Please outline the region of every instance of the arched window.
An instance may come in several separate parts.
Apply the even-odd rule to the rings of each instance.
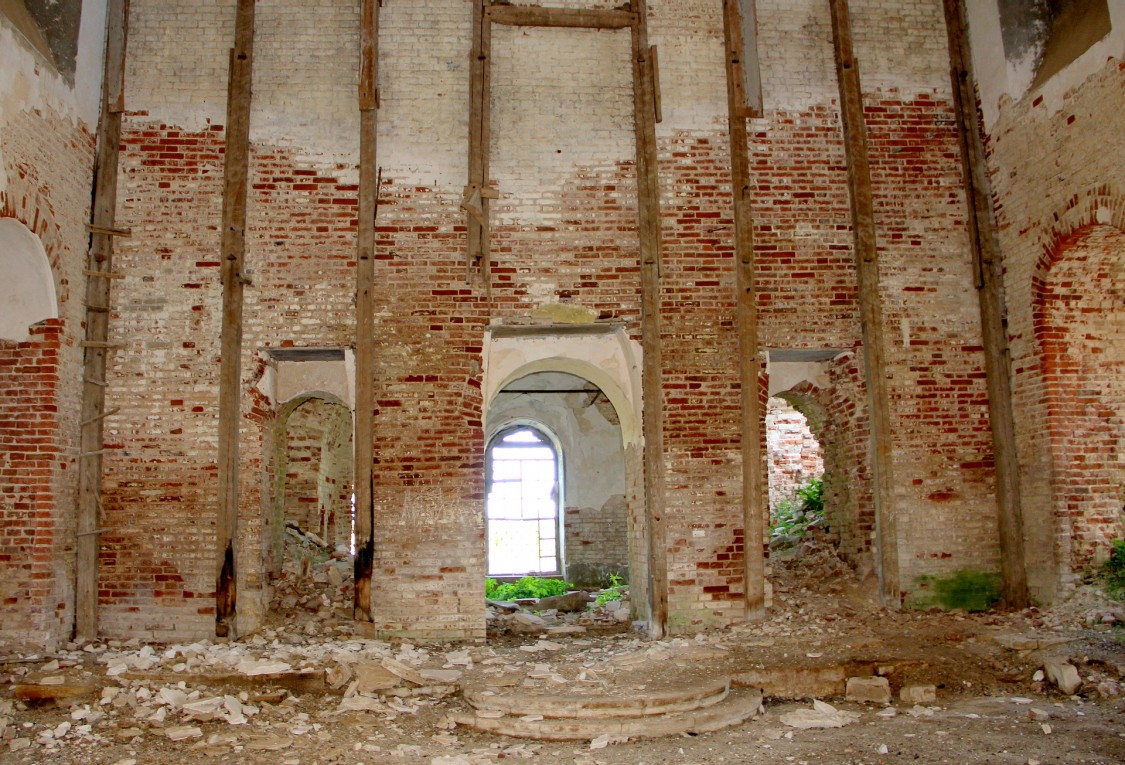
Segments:
[[[29,326],[49,318],[57,318],[58,310],[53,275],[43,247],[38,238],[20,222],[9,218],[2,218],[0,222],[0,260],[3,276],[0,280],[0,339],[24,341],[29,337]]]
[[[534,574],[549,575],[560,574],[560,461],[558,451],[551,438],[538,428],[527,425],[519,425],[501,430],[491,441],[487,453],[488,493],[486,507],[488,546],[488,573],[495,576]]]

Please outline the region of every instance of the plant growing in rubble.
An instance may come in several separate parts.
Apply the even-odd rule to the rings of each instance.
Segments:
[[[610,587],[607,588],[598,595],[595,602],[597,606],[602,606],[609,602],[621,600],[627,587],[622,577],[616,574],[610,574]]]
[[[1101,568],[1101,576],[1106,583],[1107,589],[1110,596],[1118,600],[1125,600],[1125,539],[1114,540],[1109,557]]]
[[[824,518],[824,501],[823,496],[824,488],[822,479],[815,478],[803,485],[797,490],[794,498],[781,501],[771,513],[771,546],[775,549],[786,549],[795,545],[809,528],[821,524]]]
[[[574,588],[571,584],[563,580],[531,576],[525,576],[515,583],[501,583],[493,578],[486,579],[486,598],[491,600],[506,601],[529,598],[541,598],[564,594]]]

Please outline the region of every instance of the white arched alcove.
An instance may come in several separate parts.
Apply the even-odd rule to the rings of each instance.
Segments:
[[[58,307],[53,276],[45,251],[39,239],[19,221],[4,217],[0,222],[0,260],[3,277],[0,281],[0,339],[22,341],[29,339],[29,327],[37,322],[58,317]]]

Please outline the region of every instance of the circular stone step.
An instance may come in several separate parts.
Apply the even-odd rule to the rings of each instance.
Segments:
[[[608,717],[641,717],[696,710],[716,704],[725,699],[730,689],[730,680],[726,678],[678,690],[648,693],[636,692],[629,696],[609,695],[546,695],[526,693],[501,694],[481,689],[466,689],[463,697],[478,711],[517,716],[540,716],[547,718],[604,719]]]
[[[550,741],[591,740],[604,735],[634,738],[650,738],[711,732],[739,724],[760,714],[762,710],[762,695],[758,690],[734,690],[722,701],[708,708],[652,716],[591,719],[538,719],[537,715],[511,716],[489,712],[451,715],[455,723],[481,731],[513,737]]]

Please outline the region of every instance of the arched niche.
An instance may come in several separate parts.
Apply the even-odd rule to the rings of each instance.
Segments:
[[[29,338],[29,327],[41,321],[58,317],[58,305],[53,275],[46,253],[39,239],[18,220],[3,217],[0,221],[0,259],[3,263],[3,277],[0,281],[0,340],[24,341]]]

